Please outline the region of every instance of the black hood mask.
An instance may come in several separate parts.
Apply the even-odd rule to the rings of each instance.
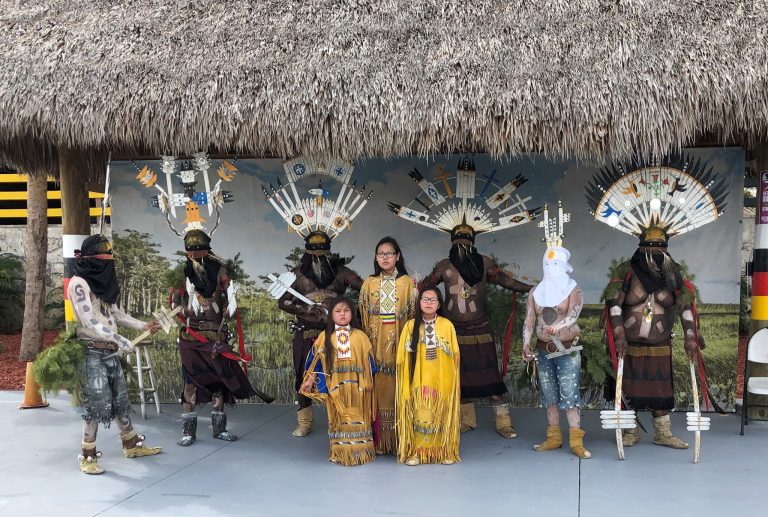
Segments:
[[[92,235],[84,240],[80,250],[74,250],[77,261],[74,270],[74,274],[84,279],[93,293],[103,302],[109,304],[115,304],[119,295],[120,290],[117,278],[114,260],[94,258],[95,255],[112,255],[112,246],[108,239],[101,235]]]
[[[449,253],[449,259],[452,265],[457,268],[465,283],[470,286],[474,286],[483,279],[484,273],[484,267],[483,258],[472,245],[460,243],[454,243]]]
[[[634,272],[637,276],[646,292],[651,293],[664,290],[668,290],[675,294],[683,285],[682,277],[680,273],[679,267],[674,261],[666,250],[661,249],[650,251],[644,251],[638,248],[631,258],[631,266]]]
[[[300,260],[300,270],[302,274],[311,280],[318,288],[323,289],[332,283],[336,277],[336,271],[340,265],[344,265],[344,260],[335,254],[319,255],[314,255],[309,253],[305,253]]]
[[[205,257],[197,259],[187,258],[184,270],[185,277],[195,286],[195,290],[205,298],[211,298],[214,294],[218,286],[218,275],[222,264],[219,258],[211,253]]]

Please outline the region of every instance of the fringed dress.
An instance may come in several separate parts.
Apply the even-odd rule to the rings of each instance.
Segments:
[[[417,347],[414,371],[411,376],[411,338],[415,320],[408,321],[400,337],[397,356],[397,399],[398,462],[404,462],[410,458],[417,457],[421,463],[439,463],[445,461],[459,461],[460,413],[460,386],[459,371],[460,365],[459,348],[455,330],[450,321],[442,317],[438,317],[431,323],[420,322],[420,339]]]
[[[328,418],[328,430],[330,445],[329,460],[347,466],[364,464],[375,459],[372,425],[375,414],[374,387],[373,378],[375,368],[370,341],[363,331],[356,329],[346,330],[340,326],[331,338],[334,353],[332,366],[326,365],[325,348],[325,330],[319,335],[308,357],[305,370],[306,378],[315,374],[315,384],[311,392],[303,394],[323,403],[326,407]]]
[[[388,277],[383,274],[368,277],[361,288],[359,304],[362,325],[372,344],[374,357],[377,369],[375,388],[377,411],[375,424],[376,432],[376,448],[379,452],[387,454],[397,452],[396,428],[395,429],[396,359],[399,336],[406,322],[414,316],[415,296],[413,280],[406,275]]]

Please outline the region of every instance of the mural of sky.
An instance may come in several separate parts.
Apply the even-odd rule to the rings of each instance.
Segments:
[[[584,186],[596,171],[595,166],[573,161],[553,161],[534,154],[511,160],[495,160],[485,155],[473,155],[478,177],[496,170],[495,179],[502,185],[521,173],[528,181],[515,193],[532,197],[529,208],[562,202],[565,210],[572,214],[570,223],[566,223],[564,245],[571,253],[572,276],[583,288],[587,303],[597,303],[606,283],[610,259],[631,256],[637,245],[637,239],[595,221],[588,212]],[[355,256],[351,266],[363,277],[373,272],[373,247],[382,236],[391,235],[401,244],[409,272],[418,276],[426,275],[437,261],[447,256],[450,246],[449,236],[399,218],[387,208],[387,201],[407,206],[421,190],[408,174],[415,166],[425,178],[433,179],[442,169],[454,174],[462,155],[439,155],[432,158],[365,159],[357,163],[353,174],[358,186],[366,185],[366,192],[374,191],[370,201],[353,223],[334,240],[332,248],[343,256]],[[213,237],[213,251],[226,258],[240,252],[247,272],[253,277],[270,272],[282,273],[285,256],[296,246],[303,246],[303,240],[292,231],[264,198],[261,186],[286,181],[281,159],[268,160],[236,160],[237,176],[223,187],[233,193],[234,201],[223,206],[220,226]],[[676,260],[686,262],[706,303],[739,303],[740,218],[743,195],[744,152],[739,148],[686,149],[692,159],[703,159],[720,175],[729,176],[731,185],[726,212],[718,221],[671,240],[669,251]],[[151,206],[151,197],[159,191],[143,187],[136,179],[136,167],[150,166],[162,177],[161,162],[117,162],[112,165],[113,205],[113,233],[133,229],[152,234],[161,247],[161,252],[171,258],[184,244],[168,227],[159,209]],[[506,264],[515,264],[519,274],[539,279],[544,249],[542,229],[535,222],[477,236],[476,245],[481,253],[495,256]],[[309,196],[309,190],[317,187],[318,176],[299,181],[302,198]],[[325,180],[322,186],[330,192],[329,199],[335,199],[340,185]],[[214,183],[219,162],[213,160],[209,175]],[[436,186],[446,195],[440,181],[433,180]],[[418,204],[410,204],[414,209],[424,211]],[[160,177],[157,184],[165,186],[165,179]],[[210,230],[212,219],[203,225]],[[482,181],[478,181],[478,193],[482,188]]]

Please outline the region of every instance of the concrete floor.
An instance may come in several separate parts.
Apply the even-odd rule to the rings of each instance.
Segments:
[[[753,423],[741,438],[738,417],[713,415],[712,430],[703,433],[702,459],[699,465],[692,464],[692,450],[678,451],[652,445],[647,434],[635,448],[627,449],[627,461],[618,461],[612,433],[601,430],[597,411],[584,412],[585,441],[594,458],[580,461],[566,449],[541,454],[531,450],[531,444],[543,438],[546,417],[541,409],[514,409],[513,416],[520,438],[506,441],[494,433],[492,412],[486,408],[478,410],[479,429],[461,437],[461,463],[453,466],[427,465],[414,468],[396,464],[393,457],[382,457],[363,467],[345,468],[327,462],[324,409],[315,407],[316,431],[304,439],[290,436],[295,420],[293,406],[239,406],[229,411],[230,429],[242,438],[234,444],[211,439],[208,407],[200,411],[199,441],[185,450],[174,444],[179,434],[179,405],[164,405],[161,416],[149,409],[149,420],[143,421],[136,414],[135,427],[147,436],[147,444],[165,446],[165,454],[148,458],[123,459],[116,427],[100,430],[98,444],[104,455],[100,463],[108,472],[100,476],[85,476],[77,468],[81,427],[79,415],[64,396],[50,398],[50,408],[18,411],[21,392],[0,391],[0,443],[3,449],[0,470],[0,516],[173,516],[184,517],[237,515],[290,516],[420,515],[459,516],[656,516],[765,515],[764,495],[768,470],[768,424]],[[674,414],[673,429],[691,443],[694,434],[683,430],[683,414]],[[643,423],[651,427],[647,413]]]

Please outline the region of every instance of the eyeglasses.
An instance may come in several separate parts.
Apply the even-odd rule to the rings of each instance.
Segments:
[[[398,254],[397,252],[377,252],[375,257],[382,258],[390,258]]]
[[[436,297],[423,297],[419,299],[421,300],[420,301],[424,303],[436,303],[440,300]]]

